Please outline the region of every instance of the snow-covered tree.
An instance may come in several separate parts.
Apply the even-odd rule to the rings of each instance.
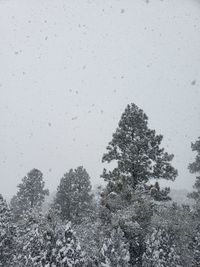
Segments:
[[[191,144],[192,151],[196,151],[197,153],[195,160],[193,163],[189,164],[189,169],[191,172],[192,173],[196,173],[200,172],[200,136],[196,142]]]
[[[109,163],[113,161],[117,163],[117,165],[113,170],[107,172],[105,168],[102,175],[105,181],[108,181],[111,187],[115,188],[116,191],[121,191],[124,186],[134,189],[139,184],[149,182],[152,178],[159,179],[161,178],[173,181],[177,175],[177,172],[171,164],[174,155],[166,153],[162,147],[160,147],[163,136],[161,135],[156,135],[156,131],[148,128],[148,118],[146,114],[134,104],[132,104],[127,106],[122,116],[117,129],[107,147],[107,152],[103,156],[102,161]]]
[[[189,245],[190,249],[192,253],[191,265],[192,267],[199,266],[200,266],[200,225],[199,221],[200,217],[200,136],[196,142],[191,144],[192,151],[195,151],[197,154],[194,162],[190,164],[189,165],[188,167],[190,172],[193,173],[197,174],[195,183],[193,187],[195,190],[191,193],[187,196],[195,201],[193,216],[193,218],[195,225],[191,225],[191,228],[193,228],[192,239]]]
[[[190,254],[192,254],[191,261],[191,267],[193,267],[200,266],[200,227],[199,222],[198,224],[194,230],[193,233],[192,239],[190,243],[189,242],[189,247],[192,253]]]
[[[38,267],[42,265],[40,265],[41,259],[42,257],[41,252],[43,248],[43,230],[44,219],[42,214],[37,212],[39,211],[37,210],[28,210],[23,216],[18,219],[16,226],[16,236],[15,238],[17,246],[16,248],[17,252],[17,256],[15,262],[15,266],[36,266]]]
[[[23,178],[21,183],[18,186],[18,190],[17,195],[13,197],[11,201],[11,205],[16,215],[19,216],[23,214],[25,212],[31,209],[40,209],[45,198],[45,196],[49,194],[48,190],[43,187],[45,187],[45,183],[43,179],[43,175],[42,172],[36,169],[33,169]]]
[[[101,223],[99,219],[98,207],[94,206],[94,209],[92,213],[88,216],[84,218],[80,224],[78,224],[74,225],[76,234],[80,242],[81,247],[84,251],[85,255],[86,266],[89,267],[98,266],[99,258],[99,247],[101,247],[101,242],[105,235],[104,235]]]
[[[13,261],[15,257],[16,252],[15,249],[16,244],[15,243],[15,230],[14,226],[12,222],[12,215],[10,210],[6,202],[3,198],[1,194],[0,196],[0,266],[5,267],[13,266]]]
[[[161,205],[157,206],[155,211],[152,217],[148,232],[145,239],[146,249],[145,253],[147,257],[147,262],[154,257],[151,253],[158,254],[157,250],[159,246],[164,252],[164,257],[162,253],[159,257],[163,259],[163,262],[169,262],[171,258],[171,266],[177,264],[177,266],[191,266],[193,256],[192,241],[194,235],[196,224],[193,215],[192,211],[188,205],[179,206],[175,203],[169,204],[167,205]],[[163,246],[165,249],[164,251]]]
[[[100,260],[100,267],[128,267],[129,265],[130,258],[129,251],[129,245],[126,239],[122,230],[121,230],[119,226],[117,229],[113,229],[111,233],[109,238],[104,239],[102,247],[100,251],[101,255]]]
[[[83,167],[79,167],[74,170],[70,169],[67,173],[66,172],[60,182],[60,184],[58,187],[55,199],[54,204],[60,208],[61,219],[77,223],[78,222],[79,224],[83,217],[87,215],[88,217],[91,208],[92,202],[91,186],[89,174],[87,172]]]
[[[62,225],[57,226],[53,231],[53,229],[49,230],[44,233],[45,243],[43,254],[42,262],[42,266],[46,266],[69,267],[83,267],[85,263],[84,254],[81,249],[79,242],[74,232],[71,227],[71,223],[68,223],[65,227]]]
[[[193,187],[194,187],[195,191],[189,194],[188,196],[193,199],[194,199],[196,203],[196,207],[199,211],[200,212],[200,136],[196,142],[191,144],[192,151],[195,151],[197,154],[194,162],[190,164],[189,165],[188,167],[191,173],[194,173],[199,174],[196,178],[196,181]]]
[[[142,256],[145,251],[145,239],[154,209],[153,200],[150,194],[147,194],[144,186],[142,187],[137,186],[132,196],[127,205],[127,201],[125,201],[121,195],[114,192],[109,193],[105,192],[105,196],[102,196],[102,205],[100,208],[100,218],[103,225],[102,227],[106,238],[109,236],[106,233],[110,230],[115,229],[120,226],[128,243],[130,259],[130,266],[141,266],[142,260]]]
[[[144,267],[150,267],[148,266],[155,267],[181,267],[180,260],[180,256],[177,254],[176,249],[174,242],[174,237],[167,232],[164,228],[159,228],[157,229],[153,229],[152,233],[149,235],[146,241],[146,251],[143,256],[143,260],[142,265]]]
[[[44,215],[36,210],[33,210],[22,217],[17,223],[17,233],[16,237],[17,251],[17,256],[15,257],[14,266],[19,267],[24,266],[30,267],[53,266],[60,267],[80,267],[84,266],[85,261],[84,254],[82,251],[75,233],[71,227],[71,223],[66,224],[68,225],[63,224],[58,215],[56,210],[51,209],[45,217]]]

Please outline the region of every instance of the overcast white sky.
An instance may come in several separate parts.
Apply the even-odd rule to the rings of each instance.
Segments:
[[[139,0],[40,0],[0,0],[0,7],[0,193],[8,197],[16,192],[16,186],[27,172],[34,168],[40,169],[44,174],[46,185],[51,191],[55,190],[64,172],[81,164],[86,168],[95,184],[101,182],[100,175],[103,168],[101,157],[127,104],[133,102],[145,111],[149,118],[151,128],[164,135],[163,145],[169,153],[175,153],[174,166],[178,168],[179,176],[172,187],[191,189],[195,176],[190,174],[187,169],[188,163],[194,160],[195,154],[191,152],[190,143],[200,137],[200,1],[196,0]]]

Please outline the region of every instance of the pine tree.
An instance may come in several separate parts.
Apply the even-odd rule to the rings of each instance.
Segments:
[[[15,262],[15,266],[37,266],[37,267],[41,266],[40,264],[42,256],[41,252],[43,247],[43,225],[45,222],[43,217],[42,214],[38,213],[38,210],[29,210],[23,216],[18,219],[16,227],[16,238],[17,249],[16,247],[17,252],[17,256]]]
[[[109,238],[105,238],[101,250],[101,255],[100,260],[101,258],[100,266],[103,267],[128,267],[130,258],[129,251],[129,246],[127,240],[125,239],[123,231],[118,227],[117,229],[113,229]]]
[[[5,267],[13,266],[13,261],[15,257],[16,252],[15,249],[15,228],[12,221],[12,216],[11,211],[8,206],[6,202],[3,198],[1,194],[0,196],[0,266]]]
[[[169,232],[164,228],[157,228],[159,229],[154,229],[152,233],[149,236],[146,241],[146,248],[147,246],[146,252],[143,256],[143,261],[142,266],[145,267],[150,267],[148,266],[155,267],[175,267],[182,266],[180,263],[180,256],[177,254],[173,236],[169,234]]]
[[[121,194],[119,194],[112,192],[108,194],[105,191],[105,196],[102,197],[102,206],[100,210],[100,217],[102,224],[102,228],[105,233],[114,228],[119,227],[121,228],[128,243],[129,252],[130,258],[130,266],[141,266],[142,262],[142,256],[145,250],[145,239],[148,227],[149,227],[154,209],[151,196],[145,194],[144,190],[145,190],[144,186],[139,186],[135,188],[135,192],[132,198],[127,206],[126,201],[123,201]]]
[[[161,249],[161,253],[159,257],[164,262],[170,264],[170,258],[171,260],[171,266],[191,266],[192,261],[194,252],[192,248],[194,244],[192,244],[192,237],[195,236],[195,232],[196,223],[194,219],[192,211],[189,206],[185,205],[180,206],[175,203],[169,204],[169,202],[167,206],[162,204],[156,207],[154,214],[151,219],[149,226],[148,232],[145,239],[146,249],[145,253],[148,259],[147,263],[148,262],[159,253],[158,249]],[[156,258],[154,258],[154,264],[156,267]]]
[[[109,182],[109,186],[113,187],[120,192],[124,186],[135,189],[138,184],[149,182],[152,178],[159,179],[161,178],[173,181],[177,175],[177,172],[170,163],[173,159],[173,155],[166,152],[160,146],[163,136],[161,135],[156,135],[155,130],[148,129],[148,118],[146,114],[134,104],[132,104],[127,106],[124,113],[123,113],[117,129],[107,147],[107,152],[103,156],[102,161],[110,163],[112,161],[116,161],[117,165],[113,170],[108,172],[104,169],[102,176],[104,180]]]
[[[65,227],[65,228],[61,225],[57,226],[53,231],[53,229],[49,229],[45,234],[46,246],[45,244],[46,251],[43,252],[42,265],[42,266],[46,266],[69,267],[83,267],[85,263],[84,255],[82,251],[78,240],[74,232],[71,227],[71,223],[68,223]]]
[[[83,217],[87,215],[90,210],[92,202],[92,199],[90,178],[86,170],[82,167],[78,167],[76,170],[70,169],[62,178],[58,187],[55,200],[53,205],[57,205],[60,209],[61,213],[61,219],[71,221],[76,223],[81,221]]]
[[[99,218],[99,213],[97,205],[97,203],[94,207],[93,212],[88,215],[90,216],[85,217],[80,224],[78,224],[74,225],[74,229],[78,238],[80,242],[81,247],[83,250],[85,254],[85,258],[86,266],[89,267],[97,267],[98,265],[99,253],[99,249],[101,242],[100,243],[101,237],[101,232],[102,230]]]
[[[49,194],[49,191],[46,189],[44,189],[45,183],[43,180],[43,176],[42,172],[36,169],[33,169],[23,178],[21,183],[18,186],[19,189],[16,196],[15,195],[11,201],[11,205],[16,216],[24,215],[23,214],[23,213],[29,210],[34,209],[40,209],[45,198],[45,196]]]
[[[197,154],[194,162],[190,164],[189,165],[188,167],[191,173],[195,173],[200,174],[200,136],[196,142],[191,144],[192,151],[198,152],[197,153]],[[189,194],[188,196],[196,201],[196,207],[199,211],[200,213],[200,175],[196,177],[196,181],[193,187],[194,187],[195,191]]]
[[[188,167],[191,173],[195,173],[197,174],[195,183],[193,187],[196,190],[189,194],[187,196],[195,201],[194,210],[194,215],[195,227],[193,226],[194,229],[192,237],[192,240],[190,244],[190,248],[192,252],[192,267],[195,267],[200,265],[200,225],[199,221],[200,217],[200,136],[196,142],[191,144],[192,151],[195,151],[197,154],[194,162],[190,164],[189,165]]]

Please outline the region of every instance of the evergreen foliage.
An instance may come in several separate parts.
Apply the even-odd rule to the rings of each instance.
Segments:
[[[200,266],[200,226],[199,222],[200,216],[200,136],[196,142],[191,144],[192,151],[195,151],[197,154],[193,163],[189,164],[188,169],[189,167],[190,172],[193,173],[197,174],[195,183],[193,187],[196,190],[189,194],[187,196],[195,201],[194,209],[194,213],[193,217],[195,224],[193,227],[194,230],[192,234],[192,239],[190,243],[190,248],[192,252],[192,261],[191,259],[192,264],[191,267]]]
[[[152,179],[159,179],[161,178],[173,181],[177,175],[177,171],[172,167],[171,162],[173,158],[173,155],[166,152],[160,147],[163,136],[156,134],[155,130],[151,130],[148,126],[148,118],[146,114],[134,104],[132,104],[127,106],[120,119],[118,127],[113,135],[112,139],[107,146],[107,153],[104,154],[102,161],[110,163],[110,162],[114,161],[118,164],[113,170],[108,172],[104,169],[102,176],[108,182],[119,191],[124,186],[130,186],[133,190],[139,183],[146,183]]]
[[[194,207],[170,203],[169,188],[161,189],[158,180],[162,178],[168,180],[174,180],[177,174],[171,163],[173,156],[164,151],[161,147],[162,135],[157,135],[155,131],[148,128],[148,118],[145,113],[134,104],[130,104],[122,115],[117,129],[103,157],[104,162],[116,162],[116,167],[111,171],[104,170],[102,177],[107,181],[106,187],[99,187],[96,199],[92,194],[89,174],[82,166],[70,170],[61,178],[55,197],[51,203],[43,205],[48,191],[45,187],[42,173],[36,169],[31,170],[18,186],[18,192],[12,199],[9,207],[0,194],[0,267],[116,267],[200,267],[200,175],[200,137],[191,147],[197,154],[194,162],[189,165],[190,172],[198,174],[194,186],[195,191],[188,195],[195,201]],[[152,179],[157,179],[153,184]]]
[[[15,234],[15,229],[12,220],[12,214],[6,202],[3,198],[1,194],[0,196],[0,266],[4,267],[13,266],[12,264],[16,254],[15,247],[15,238],[14,240]]]
[[[190,164],[189,165],[188,167],[191,173],[195,173],[200,174],[200,136],[196,142],[191,144],[192,151],[195,151],[197,154],[194,162]],[[196,181],[193,187],[194,187],[195,191],[194,191],[188,195],[190,198],[194,199],[199,207],[200,209],[200,175],[196,177]]]
[[[143,256],[143,260],[142,265],[144,267],[150,267],[148,266],[157,267],[169,267],[167,266],[174,267],[180,267],[180,257],[176,252],[176,248],[174,243],[174,239],[173,235],[171,235],[164,229],[166,228],[160,228],[156,229],[153,229],[153,231],[147,239],[146,242],[146,251]]]
[[[71,227],[71,223],[68,223],[65,227],[62,225],[57,226],[55,229],[50,229],[46,232],[44,236],[45,240],[45,250],[43,254],[42,262],[42,266],[46,266],[69,267],[80,267],[84,266],[84,254],[81,249],[79,242],[74,232]]]
[[[18,217],[30,210],[35,209],[41,209],[43,203],[45,198],[45,196],[49,194],[48,190],[43,187],[45,187],[45,183],[43,179],[43,175],[42,172],[36,169],[33,169],[23,178],[21,183],[18,186],[18,190],[17,195],[13,197],[11,201],[11,205],[16,216]]]
[[[84,217],[90,213],[92,205],[92,201],[93,197],[91,193],[91,186],[89,174],[87,172],[83,167],[79,167],[74,170],[70,169],[67,173],[66,172],[60,182],[60,184],[58,187],[54,203],[54,205],[60,208],[60,215],[63,220],[67,220],[73,222],[80,222]]]
[[[17,252],[17,256],[15,262],[15,266],[39,266],[41,258],[41,253],[43,246],[43,230],[42,226],[44,222],[42,214],[38,213],[38,210],[29,210],[24,215],[19,218],[16,224],[16,236],[15,238],[17,247],[16,248]]]
[[[122,230],[118,227],[117,229],[113,229],[111,233],[109,238],[105,238],[101,249],[101,261],[100,266],[103,267],[128,267],[129,265],[130,258],[129,251],[129,245],[126,239]]]

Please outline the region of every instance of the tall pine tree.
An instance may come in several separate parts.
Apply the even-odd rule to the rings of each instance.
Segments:
[[[107,151],[103,156],[102,161],[109,163],[113,161],[117,163],[117,165],[113,170],[108,172],[104,169],[102,176],[104,180],[109,182],[108,184],[111,188],[119,191],[124,187],[129,187],[130,190],[135,189],[138,184],[149,182],[152,178],[157,179],[163,178],[169,180],[174,180],[177,175],[177,172],[171,164],[174,155],[166,153],[162,147],[160,147],[163,136],[156,134],[155,130],[148,129],[148,118],[146,114],[134,104],[130,104],[126,108],[121,117],[121,119],[112,139],[107,146]]]

